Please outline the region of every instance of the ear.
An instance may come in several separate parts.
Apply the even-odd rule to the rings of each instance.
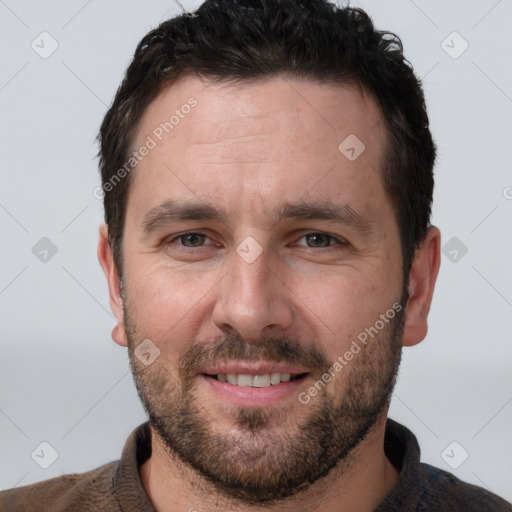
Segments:
[[[120,287],[120,279],[114,262],[113,255],[108,236],[108,225],[102,224],[99,229],[98,256],[99,262],[106,277],[109,290],[110,304],[112,311],[116,317],[117,323],[112,332],[112,337],[115,342],[122,346],[127,346],[127,338],[124,326],[124,305]]]
[[[410,272],[409,287],[408,285],[409,296],[406,308],[406,315],[403,339],[403,346],[412,346],[417,344],[425,338],[428,330],[427,319],[430,307],[441,260],[440,251],[441,236],[438,228],[432,226],[428,228],[424,241],[416,251]]]

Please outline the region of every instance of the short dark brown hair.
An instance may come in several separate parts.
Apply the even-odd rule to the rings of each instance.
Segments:
[[[381,109],[390,141],[383,162],[382,175],[385,188],[395,212],[401,239],[404,279],[408,278],[415,251],[425,236],[430,220],[434,181],[433,176],[436,148],[431,135],[421,83],[404,55],[401,40],[393,33],[376,30],[369,16],[361,9],[348,7],[340,8],[325,0],[206,0],[196,11],[179,15],[162,23],[141,40],[111,106],[105,116],[98,137],[100,144],[99,152],[105,214],[114,259],[118,272],[122,277],[122,240],[127,200],[132,175],[112,181],[130,158],[135,132],[147,107],[163,88],[180,77],[192,74],[215,82],[230,81],[248,81],[279,76],[300,77],[323,83],[355,83],[370,93],[376,100]]]

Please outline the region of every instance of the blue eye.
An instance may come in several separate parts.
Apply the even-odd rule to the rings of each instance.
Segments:
[[[342,247],[350,245],[345,239],[324,233],[320,232],[310,232],[303,235],[299,240],[305,240],[305,243],[296,243],[295,245],[303,246],[320,249],[327,248],[337,245]],[[198,249],[207,245],[206,240],[212,240],[204,234],[197,232],[189,232],[177,236],[171,239],[166,242],[167,245],[176,245],[180,248],[189,249]],[[208,245],[214,245],[218,246],[218,244],[213,243]]]
[[[187,233],[178,237],[173,240],[180,240],[186,242],[182,245],[185,247],[195,247],[202,246],[202,243],[200,245],[196,245],[200,243],[199,242],[203,242],[204,244],[204,240],[208,237],[205,235],[198,233]],[[187,245],[189,243],[192,245]]]
[[[326,248],[332,245],[348,245],[348,243],[343,239],[335,237],[334,236],[319,232],[312,232],[306,234],[301,237],[301,239],[306,239],[306,243],[308,247],[315,248]],[[314,245],[309,245],[310,242]],[[335,244],[331,244],[332,241]],[[301,243],[297,245],[302,245]]]

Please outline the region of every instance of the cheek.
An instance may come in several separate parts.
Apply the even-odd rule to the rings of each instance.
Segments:
[[[399,283],[388,281],[384,272],[370,272],[362,273],[358,270],[346,268],[343,272],[332,273],[328,276],[296,280],[293,287],[296,305],[299,309],[299,314],[301,321],[314,327],[314,334],[316,339],[321,341],[329,355],[334,358],[344,351],[359,334],[369,327],[374,325],[381,315],[386,313],[400,297],[399,288]]]
[[[194,339],[194,333],[187,326],[191,324],[198,326],[197,316],[199,310],[217,281],[214,276],[202,273],[183,272],[175,268],[171,269],[158,265],[145,264],[139,261],[134,263],[127,283],[127,294],[129,298],[130,317],[136,324],[139,331],[147,337],[162,341]]]

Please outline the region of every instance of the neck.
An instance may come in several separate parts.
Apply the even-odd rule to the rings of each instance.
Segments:
[[[267,512],[286,512],[298,509],[310,512],[322,511],[369,512],[375,509],[396,484],[399,473],[384,454],[384,441],[386,417],[387,410],[372,428],[361,444],[341,463],[326,476],[304,491],[272,506],[264,506]],[[140,468],[140,474],[143,485],[157,512],[170,512],[176,510],[186,510],[192,512],[213,512],[229,510],[236,510],[241,512],[260,511],[261,507],[252,506],[230,500],[217,492],[214,486],[192,469],[175,457],[171,456],[159,437],[151,429],[152,455]]]

